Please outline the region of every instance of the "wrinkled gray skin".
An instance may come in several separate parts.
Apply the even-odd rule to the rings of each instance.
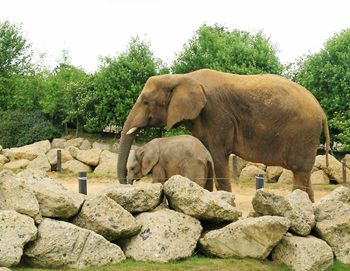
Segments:
[[[138,180],[150,173],[152,174],[153,182],[158,182],[163,183],[172,176],[178,174],[188,178],[210,191],[213,190],[214,166],[212,158],[209,152],[201,142],[195,137],[187,135],[177,136],[153,139],[143,146],[130,153],[127,165],[127,177],[128,183],[132,183],[132,180]]]
[[[311,93],[301,86],[281,76],[268,74],[260,75],[238,75],[206,69],[196,71],[185,74],[153,76],[149,78],[127,118],[124,124],[120,142],[120,151],[118,161],[118,178],[121,183],[126,183],[126,165],[131,145],[136,134],[139,130],[148,127],[164,127],[171,128],[182,123],[204,144],[211,154],[214,161],[218,190],[231,191],[228,167],[228,156],[233,153],[248,161],[262,163],[271,166],[281,166],[292,171],[294,175],[293,189],[301,189],[307,192],[313,201],[313,193],[310,183],[310,177],[320,139],[320,134],[324,131],[326,142],[326,153],[328,153],[329,141],[329,134],[326,116],[319,103]]]

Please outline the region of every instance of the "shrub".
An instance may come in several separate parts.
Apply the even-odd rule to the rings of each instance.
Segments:
[[[61,131],[55,127],[47,120],[43,114],[37,111],[32,112],[16,111],[2,111],[0,121],[0,144],[5,148],[16,147],[33,143],[38,141],[55,138],[61,136]]]

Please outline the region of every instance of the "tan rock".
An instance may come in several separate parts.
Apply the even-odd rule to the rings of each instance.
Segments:
[[[79,149],[77,147],[73,146],[67,146],[69,147],[65,148],[71,155],[72,157],[76,159],[78,154]]]
[[[51,149],[47,154],[48,159],[50,164],[53,166],[57,165],[57,151],[60,150],[61,150],[61,162],[64,163],[73,159],[74,159],[70,153],[67,149]]]
[[[327,168],[326,163],[326,156],[324,155],[319,155],[316,157],[315,166],[318,168],[323,170],[330,178],[334,179],[337,183],[341,183],[343,182],[342,169],[342,163],[336,159],[336,158],[331,155],[329,155],[329,165]],[[346,169],[346,172],[347,180],[350,180],[350,169]]]
[[[89,140],[85,139],[84,140],[80,146],[79,149],[82,150],[88,150],[92,148],[92,146]]]
[[[7,150],[6,153],[10,160],[18,160],[22,159],[31,160],[35,159],[37,156],[46,154],[51,148],[51,144],[48,140],[44,140],[44,141],[37,142],[32,144],[16,148],[12,148]]]
[[[278,183],[285,184],[291,184],[293,181],[293,177],[294,179],[292,171],[285,169],[283,169],[282,173],[279,178],[278,181]]]
[[[51,166],[46,155],[39,155],[38,157],[31,161],[29,163],[27,167],[27,168],[31,168],[40,169],[46,171],[51,171]]]
[[[259,168],[254,165],[249,165],[242,169],[242,170],[240,174],[240,180],[245,180],[254,181],[254,183],[256,179],[256,175],[263,174],[261,175],[265,175],[265,171],[260,168]]]
[[[65,148],[67,148],[71,146],[73,146],[79,148],[82,143],[84,140],[84,138],[75,138],[73,139],[67,140],[65,146]]]
[[[97,142],[93,142],[92,147],[93,148],[104,150],[108,150],[109,151],[111,150],[111,146],[108,144],[99,142],[95,141]]]
[[[327,174],[322,170],[317,170],[311,174],[311,176],[310,181],[311,179],[311,184],[329,184],[329,178]]]
[[[76,174],[80,172],[91,172],[92,170],[90,166],[86,165],[83,163],[74,159],[72,160],[70,160],[62,164],[62,167],[63,171],[67,171],[69,172],[76,173]]]
[[[16,171],[17,170],[25,169],[28,165],[30,161],[25,159],[20,159],[18,160],[14,160],[10,162],[3,165],[4,170],[5,169],[12,170]]]
[[[9,159],[5,156],[1,154],[0,155],[0,167],[2,167],[5,163],[9,162]]]
[[[66,144],[66,139],[62,138],[56,138],[52,140],[51,147],[53,149],[64,149]]]
[[[117,160],[113,162],[105,162],[99,163],[99,165],[95,168],[94,173],[102,175],[107,174],[107,175],[110,174],[116,175],[117,173]]]
[[[84,150],[79,150],[77,156],[77,160],[78,160],[88,165],[93,166],[97,166],[99,162],[101,153],[101,149],[92,148],[94,149]]]
[[[278,166],[268,166],[266,169],[266,176],[267,182],[272,183],[276,183],[281,175],[283,171],[283,168]]]

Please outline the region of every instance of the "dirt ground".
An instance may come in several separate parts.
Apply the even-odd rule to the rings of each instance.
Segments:
[[[242,212],[243,216],[247,216],[252,209],[252,205],[251,202],[256,190],[254,183],[232,181],[231,184],[232,186],[232,190],[235,195],[236,201],[235,199],[236,205]],[[87,191],[87,195],[93,195],[98,193],[102,190],[111,185],[117,184],[119,183],[116,177],[111,177],[103,176],[105,177],[95,176],[88,176]],[[79,190],[78,180],[76,176],[62,174],[62,175],[53,172],[49,174],[53,179],[62,184],[63,186],[72,191],[78,192]],[[265,189],[270,190],[277,194],[285,195],[291,192],[291,185],[286,185],[282,186],[277,184],[265,184]],[[317,187],[313,187],[315,195],[315,201],[317,201],[336,187],[333,185],[329,185],[327,186]],[[137,185],[142,183],[151,182],[151,178],[146,178],[136,184]]]

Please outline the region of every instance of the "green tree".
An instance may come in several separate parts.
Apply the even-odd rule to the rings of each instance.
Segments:
[[[294,80],[304,86],[312,92],[320,102],[328,117],[332,139],[343,144],[350,150],[350,60],[350,29],[348,29],[336,34],[326,42],[323,49],[318,53],[307,56],[304,60],[300,62],[299,68],[295,69],[292,76]]]
[[[260,32],[255,35],[245,31],[234,30],[230,31],[225,27],[217,25],[213,26],[202,25],[196,32],[194,36],[184,47],[182,51],[177,57],[172,66],[173,73],[185,73],[203,68],[209,68],[222,71],[241,74],[271,73],[278,74],[282,73],[282,66],[276,55],[276,49],[264,35]]]
[[[150,45],[146,42],[142,41],[138,38],[133,38],[129,44],[127,50],[114,58],[107,57],[103,59],[102,66],[95,79],[96,98],[99,102],[96,106],[96,117],[94,122],[92,121],[89,122],[89,127],[95,127],[96,131],[100,131],[104,128],[110,125],[115,125],[119,132],[126,119],[127,115],[137,98],[143,86],[149,77],[157,74],[160,67],[160,62],[153,55],[150,49]]]

